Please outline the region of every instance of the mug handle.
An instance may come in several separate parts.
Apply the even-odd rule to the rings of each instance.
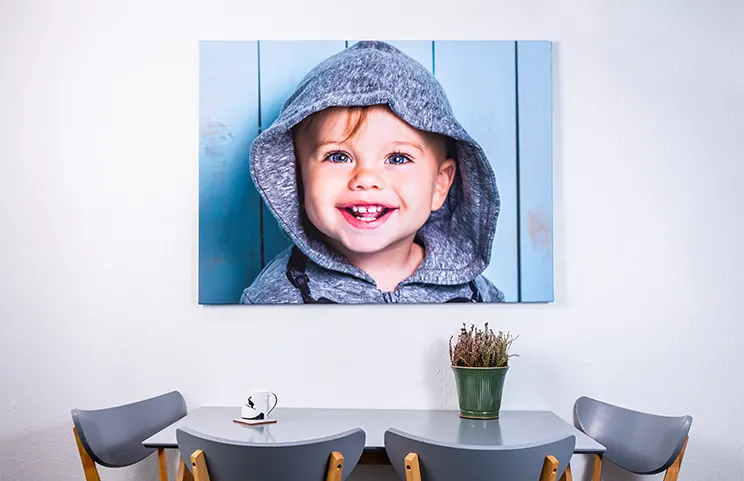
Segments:
[[[269,396],[273,395],[275,400],[274,404],[273,405],[268,411],[266,414],[266,418],[268,418],[270,414],[277,405],[278,403],[278,398],[276,394],[270,391]]]

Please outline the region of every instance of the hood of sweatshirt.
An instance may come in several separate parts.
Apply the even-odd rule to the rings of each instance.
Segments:
[[[298,191],[295,153],[292,128],[313,113],[335,106],[356,106],[387,105],[397,117],[416,129],[441,134],[452,138],[456,144],[457,173],[442,209],[433,212],[417,236],[424,243],[425,257],[419,267],[404,283],[447,285],[453,286],[473,281],[489,264],[500,206],[495,176],[483,150],[457,121],[442,87],[428,69],[390,44],[376,41],[362,41],[324,60],[306,75],[292,95],[284,103],[277,119],[255,139],[251,149],[250,172],[258,191],[284,231],[298,248],[314,263],[325,269],[374,283],[367,273],[348,262],[343,255],[306,230]]]

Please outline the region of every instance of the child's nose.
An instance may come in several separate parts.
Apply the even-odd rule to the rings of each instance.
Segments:
[[[381,172],[377,169],[360,166],[355,169],[354,174],[350,180],[349,187],[352,190],[362,190],[381,189],[385,188],[385,183]]]

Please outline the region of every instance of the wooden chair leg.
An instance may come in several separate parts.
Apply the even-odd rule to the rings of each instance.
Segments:
[[[682,462],[686,449],[689,438],[689,436],[686,438],[682,448],[679,454],[672,465],[667,469],[664,479],[664,481],[677,481]]]
[[[179,460],[177,477],[177,481],[194,481],[193,474],[188,470],[179,452]]]
[[[339,452],[333,451],[330,456],[329,463],[327,471],[326,481],[342,481],[343,468],[344,464],[344,456]]]
[[[545,458],[545,459],[541,475],[539,481],[557,481],[557,472],[559,464],[558,460],[554,456],[550,455]]]
[[[602,468],[603,464],[603,458],[602,454],[594,454],[594,463],[593,470],[592,481],[601,481]]]
[[[415,453],[409,453],[404,460],[406,471],[406,481],[421,481],[421,477],[419,461],[418,455]]]
[[[560,481],[573,481],[570,463],[569,463],[560,479]]]
[[[192,464],[193,474],[195,481],[210,481],[209,473],[208,473],[206,461],[204,453],[200,450],[196,450],[191,456],[191,460]]]
[[[160,481],[168,481],[167,468],[166,454],[164,448],[158,448],[157,452],[158,454],[159,469]]]
[[[73,427],[73,432],[76,443],[81,460],[86,481],[101,481],[98,471],[94,462],[83,446],[75,427]]]

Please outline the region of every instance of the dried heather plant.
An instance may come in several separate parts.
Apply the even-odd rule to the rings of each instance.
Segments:
[[[452,345],[453,335],[449,342],[449,354],[453,366],[472,367],[507,367],[509,358],[519,356],[515,354],[509,354],[509,350],[513,341],[520,336],[512,337],[510,333],[503,334],[500,330],[497,335],[489,327],[486,321],[484,331],[471,324],[471,329],[467,329],[464,322],[454,347]]]

